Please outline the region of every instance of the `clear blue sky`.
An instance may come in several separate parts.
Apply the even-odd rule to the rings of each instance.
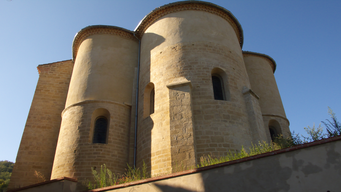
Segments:
[[[241,24],[244,32],[244,43],[243,50],[263,53],[272,57],[277,62],[277,70],[275,74],[287,116],[290,121],[290,130],[304,134],[305,132],[303,128],[314,123],[318,124],[329,117],[327,107],[330,106],[341,121],[341,93],[340,89],[341,75],[341,64],[340,60],[341,52],[341,0],[287,0],[283,1],[265,0],[250,0],[246,1],[236,0],[212,0],[211,2],[221,6],[231,11]],[[64,60],[71,59],[71,47],[73,38],[78,31],[89,25],[112,25],[134,30],[141,19],[155,8],[176,1],[166,0],[151,1],[147,0],[61,0],[56,1],[36,0],[0,0],[0,115],[0,160],[6,160],[15,161],[17,152],[39,75],[36,68],[40,64],[44,64]]]

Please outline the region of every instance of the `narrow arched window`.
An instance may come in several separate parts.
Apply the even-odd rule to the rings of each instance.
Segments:
[[[154,113],[155,99],[155,93],[154,88],[153,88],[150,93],[150,114],[153,114]]]
[[[278,137],[282,135],[281,128],[280,124],[276,120],[272,119],[271,121],[270,119],[268,126],[271,139],[273,141]]]
[[[149,116],[155,112],[155,88],[153,83],[151,81],[145,88],[144,92],[144,96],[143,113],[143,117],[145,118]]]
[[[224,91],[224,87],[222,79],[219,75],[215,74],[213,74],[212,77],[213,90],[214,94],[214,99],[217,100],[226,100],[225,98]]]
[[[275,127],[271,126],[269,126],[269,130],[271,138],[271,139],[273,142],[276,138],[277,137],[279,136],[277,132]]]
[[[107,135],[107,129],[108,123],[107,118],[106,118],[102,116],[96,119],[94,128],[93,143],[106,143]]]

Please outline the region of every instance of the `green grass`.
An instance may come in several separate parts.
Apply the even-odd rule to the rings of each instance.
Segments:
[[[204,167],[217,164],[235,160],[244,158],[256,155],[273,151],[281,149],[281,146],[276,144],[269,144],[264,141],[263,142],[259,142],[257,145],[253,145],[247,150],[244,149],[244,146],[238,153],[230,151],[227,155],[221,157],[217,157],[217,158],[210,156],[212,155],[203,156],[200,158],[200,162],[197,166],[197,168]]]
[[[147,172],[147,165],[143,162],[142,169],[138,168],[134,169],[128,165],[125,174],[117,174],[113,173],[107,168],[105,164],[101,165],[101,169],[98,172],[92,168],[92,172],[95,182],[88,181],[87,184],[88,189],[94,189],[99,188],[121,184],[139,180],[143,179],[150,178],[150,176]],[[235,160],[268,152],[274,151],[282,148],[281,145],[275,144],[269,144],[264,141],[257,144],[258,145],[253,145],[247,150],[244,149],[244,146],[238,153],[230,151],[226,156],[216,158],[209,155],[200,157],[200,163],[195,167],[199,168],[226,162]],[[183,166],[175,169],[178,171],[185,171]],[[286,140],[282,138],[282,142]]]
[[[143,164],[142,169],[138,168],[134,169],[131,166],[127,165],[128,169],[127,167],[125,174],[117,174],[113,173],[107,168],[105,164],[100,166],[102,167],[98,173],[92,166],[92,174],[94,178],[94,182],[89,181],[85,183],[87,184],[88,189],[94,189],[99,188],[116,185],[130,182],[145,179],[150,177],[147,172],[147,167],[145,163],[143,161]]]

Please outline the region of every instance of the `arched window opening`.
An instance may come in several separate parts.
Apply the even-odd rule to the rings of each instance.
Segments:
[[[273,120],[270,120],[268,127],[269,127],[269,131],[272,142],[273,141],[282,134],[280,125],[277,121],[272,119]]]
[[[275,137],[278,137],[278,135],[276,131],[276,128],[272,126],[269,127],[269,128],[271,140],[273,141],[277,138]]]
[[[150,114],[153,114],[154,113],[155,101],[155,92],[154,88],[153,88],[150,93]]]
[[[230,99],[230,94],[228,81],[228,77],[225,71],[226,70],[224,70],[220,68],[214,68],[213,70],[212,68],[211,74],[213,90],[213,95],[215,100],[222,100],[229,101]]]
[[[100,117],[98,117],[95,122],[93,138],[93,143],[106,143],[107,137],[107,131],[108,123],[107,118],[106,118],[102,116]]]
[[[224,92],[224,86],[222,78],[218,75],[216,74],[212,74],[212,82],[213,86],[214,98],[216,100],[226,100]]]
[[[145,88],[144,93],[143,116],[145,118],[154,113],[155,111],[155,90],[154,85],[153,83],[149,83]]]

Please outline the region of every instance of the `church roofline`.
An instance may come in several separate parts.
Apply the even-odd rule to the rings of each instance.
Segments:
[[[92,35],[99,34],[111,34],[121,36],[125,38],[131,39],[135,41],[137,41],[137,40],[134,36],[134,32],[120,27],[107,25],[90,25],[92,26],[88,26],[80,30],[75,36],[73,40],[72,47],[72,58],[74,62],[77,55],[78,49],[82,41],[88,37]]]
[[[218,15],[228,21],[234,29],[236,34],[239,39],[240,46],[243,47],[243,31],[241,25],[231,12],[224,8],[215,4],[207,2],[201,1],[180,1],[164,5],[155,9],[145,16],[140,22],[134,31],[127,30],[127,29],[115,26],[105,25],[91,25],[84,28],[79,31],[75,36],[73,40],[72,47],[72,59],[74,62],[77,55],[78,49],[82,41],[91,35],[100,34],[112,34],[121,36],[130,39],[137,41],[135,35],[140,39],[143,35],[144,31],[151,25],[161,17],[170,13],[188,10],[194,10],[203,11]]]
[[[243,54],[247,54],[254,55],[266,58],[270,63],[273,70],[273,74],[274,73],[277,67],[277,65],[273,58],[265,54],[255,52],[247,51],[243,51]]]
[[[239,39],[240,46],[243,47],[243,31],[241,25],[231,12],[224,8],[215,4],[207,2],[201,1],[180,1],[178,2],[170,3],[157,8],[152,11],[143,18],[139,23],[135,29],[135,33],[136,33],[138,37],[142,37],[146,29],[160,18],[170,13],[188,10],[192,10],[203,11],[218,15],[228,21],[234,29],[236,34]]]

